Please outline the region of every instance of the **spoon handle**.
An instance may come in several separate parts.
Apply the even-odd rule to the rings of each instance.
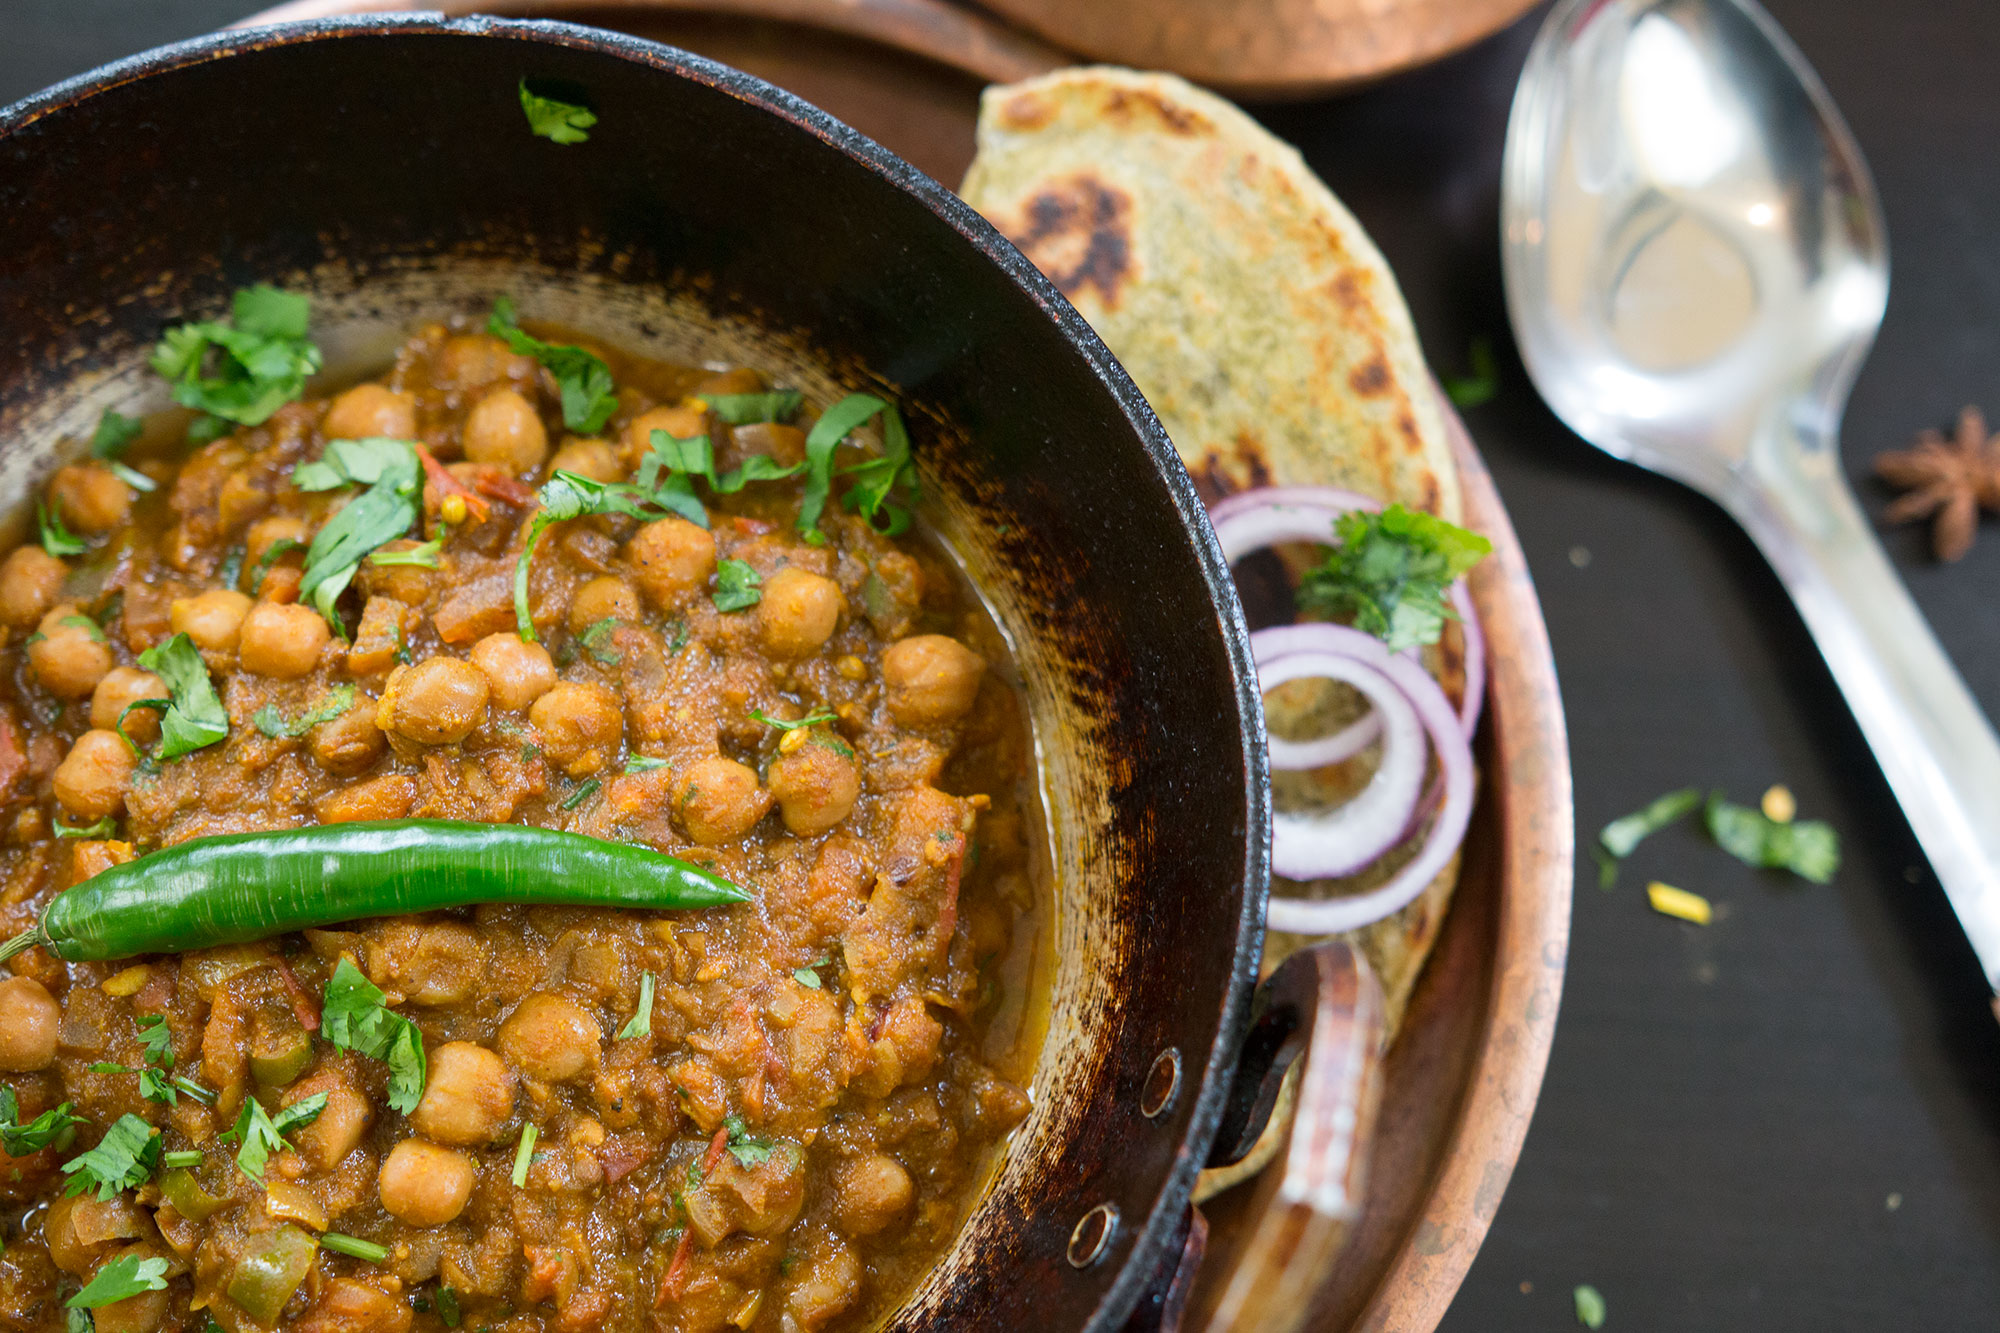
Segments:
[[[1790,592],[1940,881],[1993,989],[2000,993],[2000,739],[1898,576],[1844,479],[1830,470],[1810,478],[1798,475],[1735,490],[1731,505]]]

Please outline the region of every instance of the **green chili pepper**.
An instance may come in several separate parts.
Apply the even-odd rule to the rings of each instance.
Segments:
[[[747,892],[706,870],[645,848],[536,827],[411,819],[197,838],[109,869],[55,896],[36,927],[0,945],[0,962],[38,944],[67,961],[118,959],[142,953],[175,952],[249,941],[365,917],[395,915],[491,902],[647,909],[689,909],[749,901]]]

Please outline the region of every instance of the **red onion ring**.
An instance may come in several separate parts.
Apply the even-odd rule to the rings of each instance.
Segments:
[[[1322,658],[1344,659],[1372,669],[1389,680],[1405,698],[1429,736],[1443,780],[1443,798],[1430,829],[1416,855],[1388,881],[1364,894],[1321,900],[1272,897],[1267,917],[1271,928],[1301,934],[1332,934],[1359,928],[1399,911],[1420,895],[1456,853],[1468,826],[1475,785],[1474,762],[1457,712],[1434,678],[1412,659],[1391,652],[1376,638],[1348,627],[1317,623],[1267,629],[1251,635],[1252,655],[1261,673],[1268,667],[1275,673],[1286,659],[1305,656],[1317,665]],[[1289,879],[1323,878],[1316,858],[1290,856],[1296,845],[1295,836],[1281,862],[1274,833],[1273,869]],[[1415,798],[1399,817],[1406,822],[1417,806]],[[1391,843],[1408,829],[1404,821],[1395,828]]]
[[[1260,685],[1267,690],[1294,678],[1330,678],[1345,681],[1370,699],[1384,739],[1377,773],[1359,793],[1332,810],[1314,814],[1276,812],[1273,816],[1273,861],[1289,878],[1312,879],[1349,875],[1378,859],[1404,836],[1422,794],[1427,764],[1423,724],[1397,684],[1375,666],[1359,661],[1347,652],[1307,649],[1291,651],[1258,664]]]
[[[1275,487],[1244,492],[1221,499],[1209,511],[1226,562],[1232,566],[1254,551],[1290,542],[1331,544],[1334,519],[1353,510],[1379,511],[1381,502],[1334,487]],[[1454,583],[1449,594],[1460,621],[1463,644],[1464,691],[1457,709],[1462,729],[1469,738],[1477,728],[1485,690],[1485,644],[1469,589],[1462,578]],[[1279,771],[1323,766],[1356,754],[1375,738],[1377,726],[1366,717],[1337,734],[1307,742],[1272,741],[1271,765]]]

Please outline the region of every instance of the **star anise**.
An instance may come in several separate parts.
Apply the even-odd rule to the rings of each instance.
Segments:
[[[1948,562],[1962,558],[1974,542],[1980,507],[2000,513],[2000,436],[1989,436],[1982,412],[1968,405],[1960,414],[1955,431],[1949,439],[1936,430],[1924,430],[1910,449],[1879,454],[1874,463],[1878,477],[1909,492],[1886,506],[1885,517],[1892,522],[1910,522],[1934,515],[1933,546],[1937,559]]]

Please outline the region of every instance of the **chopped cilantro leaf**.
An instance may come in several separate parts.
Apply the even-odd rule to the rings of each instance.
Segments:
[[[802,395],[798,390],[782,389],[769,392],[702,396],[717,417],[729,425],[789,421],[798,411],[802,403]]]
[[[1297,598],[1304,609],[1346,619],[1357,628],[1383,639],[1392,652],[1436,642],[1447,620],[1457,618],[1448,601],[1450,585],[1493,549],[1488,539],[1428,514],[1406,509],[1398,503],[1379,512],[1355,511],[1340,516],[1333,531],[1338,540],[1321,565],[1305,573]]]
[[[427,1075],[427,1061],[420,1032],[412,1021],[385,1006],[385,994],[344,957],[327,983],[323,1005],[322,1033],[337,1049],[349,1049],[387,1064],[390,1068],[389,1103],[395,1109],[409,1115],[421,1098]]]
[[[630,755],[622,770],[629,775],[670,767],[669,760],[642,755]]]
[[[732,1115],[725,1119],[724,1124],[728,1134],[727,1150],[742,1168],[751,1169],[761,1165],[768,1160],[775,1145],[771,1140],[761,1140],[751,1136],[744,1120],[740,1116]]]
[[[1607,1310],[1605,1299],[1594,1286],[1583,1284],[1576,1287],[1573,1292],[1573,1301],[1577,1322],[1588,1329],[1597,1330],[1602,1328],[1606,1320]]]
[[[516,1188],[525,1187],[534,1147],[538,1137],[538,1128],[532,1123],[524,1123],[521,1132],[511,1172],[511,1180]]]
[[[379,566],[412,566],[433,569],[439,568],[443,540],[439,538],[428,541],[409,549],[398,551],[376,551],[368,556],[369,564]]]
[[[168,329],[151,357],[152,368],[170,383],[173,400],[217,420],[208,439],[227,431],[222,421],[256,426],[303,393],[306,379],[321,368],[320,350],[306,338],[309,310],[307,298],[261,284],[235,293],[231,325],[215,321],[192,322]]]
[[[831,709],[820,708],[795,721],[787,721],[769,716],[756,709],[749,710],[748,717],[762,724],[786,732],[828,724],[837,720],[837,716]]]
[[[619,622],[614,617],[606,617],[589,625],[579,637],[581,644],[595,660],[604,665],[618,665],[623,657],[618,650],[603,643],[615,630]]]
[[[336,1232],[325,1232],[319,1239],[323,1248],[370,1263],[379,1264],[387,1258],[389,1253],[387,1248],[379,1244]]]
[[[656,984],[653,972],[647,971],[642,973],[638,1003],[634,1015],[618,1032],[617,1039],[624,1039],[649,1036],[652,1012],[654,1004]]]
[[[127,417],[107,408],[102,414],[89,443],[91,456],[103,460],[116,459],[143,431],[143,421],[135,417]]]
[[[592,777],[579,785],[560,805],[560,810],[567,811],[575,809],[598,794],[601,789],[601,780]]]
[[[252,720],[260,732],[271,738],[296,738],[315,727],[343,716],[353,707],[356,697],[355,686],[344,682],[335,686],[324,702],[293,720],[287,721],[272,703],[264,705],[253,716]]]
[[[597,123],[597,116],[585,107],[533,94],[523,78],[518,87],[520,104],[533,134],[563,145],[586,142],[589,136],[586,131]]]
[[[456,1291],[448,1286],[440,1286],[435,1296],[434,1307],[440,1318],[447,1328],[457,1328],[461,1321],[460,1303]]]
[[[833,404],[814,424],[808,433],[805,448],[806,479],[796,528],[810,539],[825,540],[817,525],[831,492],[833,455],[839,444],[851,433],[888,406],[885,400],[870,394],[854,393]]]
[[[699,477],[717,494],[738,494],[749,482],[787,479],[805,470],[806,464],[782,465],[765,455],[752,454],[734,471],[718,476],[714,467],[713,446],[708,436],[700,435],[683,439],[659,429],[650,434],[650,447],[634,478],[639,487],[664,495],[693,496],[692,480]]]
[[[109,1305],[149,1291],[162,1290],[168,1285],[164,1277],[169,1262],[163,1257],[143,1258],[135,1254],[125,1254],[103,1265],[86,1285],[66,1302],[67,1308],[80,1311]]]
[[[210,681],[207,665],[186,633],[179,633],[139,654],[138,665],[159,674],[167,684],[171,701],[161,720],[161,738],[153,758],[159,761],[171,760],[224,739],[229,732],[229,718]]]
[[[1816,883],[1828,883],[1838,868],[1840,857],[1838,834],[1823,821],[1775,822],[1756,809],[1727,802],[1718,792],[1710,797],[1704,813],[1706,828],[1719,846],[1746,864],[1759,868],[1784,869]]]
[[[892,403],[883,407],[884,449],[881,455],[840,470],[840,475],[854,477],[854,483],[846,493],[843,502],[845,507],[860,514],[882,534],[896,537],[909,529],[912,521],[911,510],[889,498],[900,487],[908,498],[914,498],[917,486],[915,468],[910,456],[910,440],[900,413]]]
[[[728,558],[719,562],[716,573],[717,590],[711,595],[711,600],[717,610],[725,613],[746,610],[761,601],[761,577],[751,565],[739,559]]]
[[[418,520],[423,473],[414,442],[377,437],[329,441],[320,459],[298,465],[292,473],[293,486],[303,490],[328,490],[352,483],[369,487],[319,528],[309,547],[299,589],[301,599],[309,598],[340,637],[347,635],[334,604],[357,572],[360,561],[386,543],[402,537]]]
[[[589,435],[599,431],[618,406],[613,378],[605,361],[582,347],[544,342],[519,328],[514,302],[504,295],[497,300],[487,326],[488,332],[503,339],[515,353],[534,357],[558,380],[565,426],[578,434]]]
[[[808,967],[801,967],[794,970],[792,974],[795,980],[807,988],[817,990],[822,989],[823,983],[817,972]]]
[[[117,827],[115,817],[107,815],[94,823],[86,826],[71,826],[55,820],[52,825],[56,837],[60,839],[85,839],[98,840],[109,839],[115,835]]]
[[[65,1196],[74,1196],[95,1189],[98,1201],[108,1201],[124,1190],[142,1186],[151,1176],[160,1156],[161,1142],[155,1130],[138,1116],[126,1113],[110,1127],[96,1146],[63,1164],[62,1171],[71,1178],[65,1190]]]
[[[0,1085],[0,1149],[12,1157],[21,1157],[51,1146],[65,1146],[74,1127],[88,1123],[85,1119],[71,1113],[71,1103],[66,1101],[43,1113],[25,1125],[18,1123],[19,1111],[17,1099],[12,1088]]]
[[[36,509],[40,544],[48,555],[59,557],[82,555],[89,550],[88,544],[67,528],[58,511],[38,499]]]
[[[651,491],[631,484],[601,482],[566,471],[558,471],[536,492],[540,510],[530,522],[515,570],[514,595],[518,635],[528,643],[537,640],[529,605],[529,578],[532,556],[546,529],[556,523],[588,515],[619,514],[651,521],[668,512],[678,513],[705,528],[707,515],[692,493],[670,493],[666,487]]]

